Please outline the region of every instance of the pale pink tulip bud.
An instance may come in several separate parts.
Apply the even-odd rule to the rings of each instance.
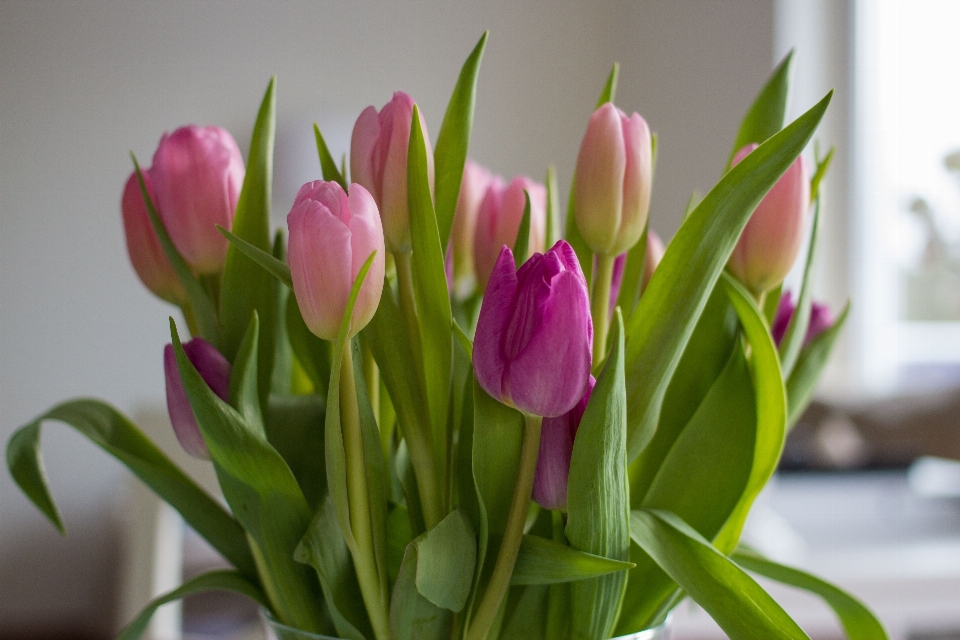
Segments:
[[[187,453],[195,457],[209,459],[209,453],[197,423],[181,380],[173,344],[167,344],[164,349],[164,364],[168,413],[175,433],[181,445]],[[182,344],[185,354],[214,393],[224,401],[228,401],[231,370],[231,365],[217,349],[200,337]]]
[[[407,190],[407,159],[414,100],[404,92],[396,91],[392,98],[379,112],[372,106],[365,109],[357,119],[352,133],[350,167],[352,180],[361,185],[372,195],[379,209],[387,247],[393,253],[411,251],[409,212]],[[434,179],[433,154],[422,112],[419,112],[420,122],[426,144],[429,181],[432,193]]]
[[[315,181],[305,184],[299,191],[287,219],[289,230],[288,260],[292,276],[294,293],[306,325],[316,335],[327,340],[336,340],[349,298],[350,292],[360,270],[375,250],[376,255],[362,285],[353,311],[348,336],[353,336],[369,322],[378,307],[383,287],[385,263],[383,230],[375,201],[365,188],[355,183],[350,186],[349,197],[336,182]]]
[[[531,207],[530,214],[530,232],[528,246],[528,256],[544,252],[546,217],[546,187],[524,176],[514,177],[508,185],[498,176],[493,178],[482,201],[478,214],[474,239],[474,260],[476,277],[479,289],[484,290],[499,256],[502,246],[514,247],[522,220],[526,202],[525,191],[529,194]]]
[[[451,240],[448,246],[448,257],[452,255],[452,289],[459,298],[465,298],[473,291],[476,281],[474,266],[474,240],[479,209],[492,179],[491,173],[485,168],[468,159],[466,162],[454,219],[451,232]]]
[[[643,280],[643,288],[647,286],[655,270],[662,259],[665,252],[665,247],[660,237],[652,230],[648,230],[647,237],[647,244],[645,254],[645,258]]]
[[[615,256],[630,249],[640,238],[648,216],[652,177],[652,152],[650,131],[644,119],[637,113],[628,116],[609,102],[599,107],[590,118],[578,155],[574,189],[576,223],[582,237],[594,253],[610,256]]]
[[[743,231],[727,265],[730,271],[753,292],[759,294],[780,284],[787,275],[795,261],[803,241],[810,204],[810,176],[806,161],[799,156],[760,202]],[[759,145],[751,144],[741,149],[734,157],[733,164],[737,163]]]
[[[217,230],[217,224],[230,230],[245,173],[243,160],[236,143],[228,132],[218,127],[186,126],[164,135],[154,155],[151,173],[157,195],[158,212],[174,244],[192,270],[199,274],[213,274],[223,270],[229,241]]]
[[[121,207],[122,217],[128,253],[136,273],[146,287],[157,296],[174,304],[181,305],[187,303],[187,296],[169,261],[163,251],[149,217],[148,210],[135,172],[132,172],[126,183],[122,194]],[[149,170],[143,170],[142,174],[150,198],[156,209],[156,198]]]

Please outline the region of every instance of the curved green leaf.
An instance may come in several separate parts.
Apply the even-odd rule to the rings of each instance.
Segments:
[[[820,213],[820,203],[819,199],[815,201],[809,243],[800,291],[795,310],[789,321],[779,347],[779,352],[784,377],[788,379],[805,340],[809,324],[812,304],[813,268],[819,229]]]
[[[788,403],[788,429],[794,425],[808,405],[835,342],[848,316],[850,307],[848,303],[833,325],[813,339],[801,352],[793,371],[787,381],[786,386]]]
[[[513,249],[515,262],[515,266],[518,270],[526,260],[529,252],[529,246],[531,206],[529,193],[524,189],[525,204],[516,240]]]
[[[216,225],[221,234],[225,236],[231,245],[237,248],[238,250],[288,287],[292,289],[292,278],[289,266],[266,251],[246,241],[220,226]]]
[[[431,529],[411,542],[417,551],[415,584],[419,593],[436,605],[457,613],[463,609],[470,591],[476,559],[476,534],[464,513],[459,509],[453,511]]]
[[[535,535],[524,534],[520,549],[511,578],[511,585],[541,585],[569,582],[590,578],[633,568],[633,563],[616,560],[582,551],[561,543]]]
[[[336,163],[331,155],[324,139],[317,124],[314,122],[314,131],[323,180],[337,182],[347,192],[348,186],[345,176],[337,167]]]
[[[736,152],[746,145],[752,143],[761,143],[782,129],[785,121],[788,100],[793,51],[791,50],[777,66],[749,109],[742,122],[728,160],[728,169]]]

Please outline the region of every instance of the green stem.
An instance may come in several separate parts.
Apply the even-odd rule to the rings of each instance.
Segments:
[[[377,640],[389,640],[389,618],[386,586],[381,581],[375,556],[368,490],[355,376],[350,338],[345,344],[341,367],[340,390],[340,412],[345,454],[350,523],[356,546],[353,557],[361,593]]]
[[[609,306],[613,268],[615,257],[595,253],[597,261],[597,268],[594,274],[594,283],[591,304],[591,312],[594,330],[593,351],[593,368],[595,375],[601,368],[606,352],[606,344],[609,325]]]
[[[361,351],[363,359],[363,367],[364,377],[370,402],[376,423],[380,425],[381,416],[380,413],[380,379],[379,370],[375,361],[372,351],[365,340],[361,342]]]
[[[531,498],[540,441],[542,417],[524,414],[524,430],[518,474],[504,535],[490,581],[473,618],[465,640],[484,640],[488,633],[495,619],[510,582],[522,539],[524,526]]]

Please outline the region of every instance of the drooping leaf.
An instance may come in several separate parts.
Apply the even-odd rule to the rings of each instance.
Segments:
[[[809,638],[770,596],[740,568],[711,545],[697,532],[675,515],[668,512],[643,509],[631,512],[631,538],[649,555],[713,618],[732,640],[763,640],[780,639],[809,640]]]
[[[624,562],[585,552],[555,541],[534,535],[525,534],[523,538],[515,566],[511,578],[511,585],[555,584],[597,577],[606,574],[629,569],[636,565],[629,562]]]
[[[618,308],[613,317],[610,354],[595,386],[583,416],[575,439],[568,477],[568,518],[565,532],[571,546],[582,551],[624,562],[629,560],[629,493],[626,452],[626,403],[624,373],[624,333],[622,316]],[[595,578],[580,580],[572,584],[571,637],[578,639],[605,638],[609,636],[616,622],[627,581],[626,572],[621,571]]]
[[[749,109],[742,122],[728,160],[727,166],[728,170],[736,153],[749,143],[762,143],[782,129],[784,125],[788,100],[793,51],[791,50],[777,66]]]
[[[486,30],[463,65],[447,108],[437,141],[435,153],[436,181],[436,219],[443,253],[445,254],[452,227],[470,141],[474,112],[478,73],[488,34]]]
[[[684,222],[670,243],[643,296],[627,323],[626,373],[628,401],[628,459],[632,461],[644,449],[654,434],[665,392],[687,342],[724,266],[752,212],[761,199],[803,149],[822,117],[832,95],[828,94],[825,98],[786,128],[765,142],[725,175]]]

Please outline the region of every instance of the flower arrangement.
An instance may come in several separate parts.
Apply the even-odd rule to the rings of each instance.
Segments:
[[[604,639],[658,626],[685,596],[697,601],[732,638],[804,638],[808,637],[746,571],[813,591],[833,607],[850,638],[886,638],[881,624],[858,600],[823,581],[737,545],[752,503],[777,466],[786,433],[804,409],[844,320],[811,300],[810,282],[819,214],[818,188],[832,156],[818,157],[812,169],[801,157],[829,103],[830,95],[784,127],[790,58],[779,65],[743,120],[726,173],[702,200],[692,203],[682,226],[666,248],[647,224],[657,142],[644,119],[614,107],[617,67],[610,74],[583,137],[564,224],[552,169],[543,186],[524,176],[505,181],[467,159],[484,34],[461,71],[433,149],[419,106],[400,91],[380,110],[369,106],[355,123],[348,162],[336,163],[317,127],[314,131],[323,179],[302,186],[287,217],[287,236],[269,228],[276,89],[271,80],[258,114],[246,167],[232,137],[220,128],[185,127],[163,137],[148,169],[136,166],[123,191],[122,212],[130,259],[149,290],[182,310],[183,322],[170,321],[171,343],[163,352],[170,423],[185,451],[214,465],[226,504],[205,493],[119,412],[99,400],[69,400],[16,431],[6,448],[9,470],[22,490],[61,531],[63,523],[46,484],[38,438],[43,421],[64,421],[118,459],[181,514],[235,568],[203,574],[151,603],[120,637],[138,638],[158,605],[207,589],[229,589],[255,599],[282,637],[334,637],[357,640]],[[811,239],[797,301],[780,289],[809,229]]]

